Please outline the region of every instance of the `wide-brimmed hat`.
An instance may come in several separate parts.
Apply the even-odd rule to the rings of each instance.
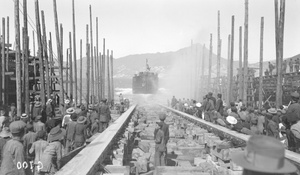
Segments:
[[[292,92],[291,95],[292,98],[299,98],[300,96],[298,92],[296,91],[294,92]]]
[[[28,118],[28,115],[25,113],[24,112],[21,116],[21,120],[22,119]]]
[[[17,121],[12,122],[9,126],[10,132],[14,134],[19,133],[23,131],[24,131],[24,130],[26,126],[26,124],[22,121],[19,120]]]
[[[49,142],[55,141],[57,140],[61,140],[64,136],[64,134],[61,128],[59,127],[55,127],[51,129],[49,137]]]
[[[277,110],[274,108],[270,108],[269,110],[268,108],[268,113],[275,114],[277,114]]]
[[[78,117],[78,114],[74,113],[72,113],[70,117],[72,121],[76,121]]]
[[[8,137],[12,137],[11,133],[8,127],[4,127],[0,133],[0,137],[4,138]]]
[[[36,107],[40,107],[42,104],[40,101],[36,101],[34,106]]]
[[[201,107],[202,106],[201,103],[196,103],[196,107]]]
[[[237,124],[237,119],[235,117],[231,116],[227,116],[226,119],[228,123],[233,124]]]
[[[43,117],[41,115],[37,115],[36,118],[38,120],[39,120]]]
[[[188,107],[188,104],[186,103],[183,105],[186,107]]]
[[[86,117],[82,116],[81,116],[77,119],[77,123],[83,123],[87,120]]]
[[[245,169],[258,172],[275,174],[276,173],[284,174],[287,173],[292,173],[297,171],[297,168],[292,163],[285,159],[285,149],[283,144],[278,140],[272,137],[260,135],[254,135],[249,138],[245,151],[246,152],[241,152],[233,153],[231,157],[234,162]]]
[[[75,109],[71,107],[72,108],[68,108],[66,111],[66,113],[71,114],[75,112]]]
[[[68,100],[67,98],[65,101],[65,104],[69,104],[70,102],[69,98]]]

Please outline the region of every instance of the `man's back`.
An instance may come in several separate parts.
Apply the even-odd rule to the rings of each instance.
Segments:
[[[77,123],[74,121],[70,121],[67,126],[66,133],[67,140],[73,140],[73,138],[75,131],[75,127]]]

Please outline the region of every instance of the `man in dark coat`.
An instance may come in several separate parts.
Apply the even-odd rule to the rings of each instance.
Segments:
[[[209,92],[208,94],[209,100],[210,98],[213,102],[214,106],[216,106],[216,99],[217,98],[213,97],[213,93],[211,92]]]
[[[222,94],[218,94],[217,97],[218,97],[216,103],[216,111],[220,113],[222,115],[223,115],[224,109],[223,105]]]
[[[111,113],[108,105],[107,104],[107,99],[103,99],[102,101],[102,105],[101,103],[98,111],[99,116],[100,114],[99,123],[99,132],[102,133],[108,126],[108,124],[111,119],[111,115],[110,115]]]

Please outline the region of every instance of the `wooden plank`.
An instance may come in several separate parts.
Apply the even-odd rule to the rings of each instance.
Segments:
[[[136,106],[137,105],[133,105],[122,115],[112,124],[94,140],[81,151],[80,151],[78,155],[76,156],[68,163],[57,172],[56,175],[90,175],[95,174],[98,170],[99,166],[106,157],[107,152],[110,147],[114,142],[113,142],[118,133],[121,131],[124,125],[129,119]]]
[[[159,106],[163,107],[187,119],[188,119],[192,120],[197,123],[201,123],[206,125],[217,130],[225,133],[229,135],[230,136],[240,139],[246,142],[247,142],[250,137],[250,135],[246,135],[229,129],[221,126],[217,124],[214,124],[210,122],[208,122],[202,119],[200,119],[196,117],[171,108],[167,107],[163,105],[159,104]],[[300,154],[287,150],[285,150],[285,158],[286,158],[292,161],[293,163],[298,164],[299,164],[300,160]]]

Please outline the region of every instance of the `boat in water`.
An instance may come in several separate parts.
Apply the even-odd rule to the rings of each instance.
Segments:
[[[158,90],[158,81],[159,81],[157,73],[151,71],[151,69],[148,64],[148,60],[146,58],[146,71],[142,72],[138,72],[140,73],[134,75],[132,82],[132,90],[133,94],[155,94]]]

